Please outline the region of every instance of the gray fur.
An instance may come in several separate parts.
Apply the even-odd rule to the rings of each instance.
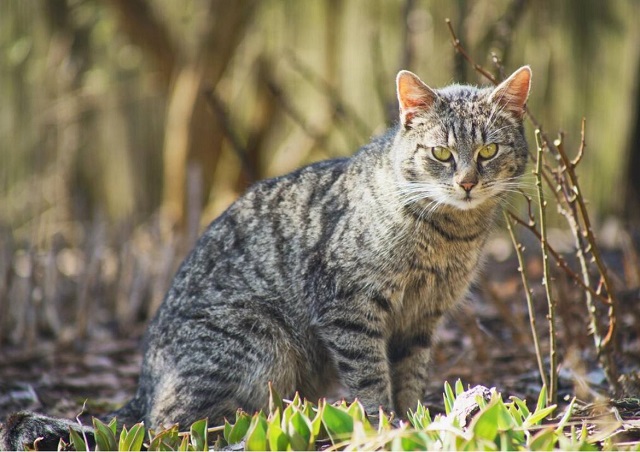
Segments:
[[[528,154],[521,120],[529,82],[511,78],[497,89],[453,86],[433,91],[409,73],[399,74],[400,125],[362,148],[354,157],[316,163],[287,175],[256,184],[208,227],[180,268],[163,303],[148,330],[139,387],[134,399],[117,414],[126,423],[143,420],[152,427],[179,422],[183,428],[206,416],[214,425],[241,407],[250,412],[263,408],[268,400],[267,384],[270,380],[281,394],[291,398],[295,391],[314,401],[340,386],[352,397],[358,397],[370,413],[381,407],[403,415],[423,396],[429,369],[429,355],[433,332],[441,318],[463,299],[478,269],[482,248],[492,228],[498,206],[524,170]],[[430,153],[433,146],[446,146],[453,151],[455,161],[441,163]],[[475,155],[479,146],[497,142],[498,155],[482,162]],[[19,447],[17,431],[5,432],[5,446]],[[462,179],[476,183],[468,195],[459,184]]]

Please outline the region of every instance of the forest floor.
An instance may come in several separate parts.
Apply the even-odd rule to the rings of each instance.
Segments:
[[[464,305],[441,325],[433,354],[433,366],[425,403],[435,413],[443,411],[443,381],[455,382],[459,377],[465,386],[479,384],[497,389],[505,399],[514,395],[534,403],[541,389],[541,384],[518,266],[514,256],[504,257],[505,238],[501,238],[489,244],[489,258],[481,278]],[[141,362],[141,344],[146,322],[139,322],[127,328],[127,334],[117,333],[107,327],[94,331],[84,340],[43,339],[30,348],[21,344],[5,345],[0,348],[0,419],[17,410],[32,410],[67,418],[75,418],[85,408],[86,415],[103,415],[119,407],[134,395]],[[554,276],[558,300],[559,362],[559,403],[565,404],[576,395],[587,418],[607,416],[627,424],[625,440],[638,440],[640,428],[640,326],[640,289],[624,287],[626,268],[623,250],[612,249],[605,254],[611,270],[623,288],[619,292],[617,361],[621,373],[626,375],[625,394],[617,395],[619,402],[613,402],[604,374],[598,363],[588,325],[582,292],[559,271]],[[527,269],[533,290],[538,330],[545,355],[548,349],[548,331],[539,257],[533,252],[527,259]]]

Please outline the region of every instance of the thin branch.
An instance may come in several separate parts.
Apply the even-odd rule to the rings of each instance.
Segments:
[[[590,292],[594,296],[604,303],[606,304],[607,298],[603,295],[591,287],[585,285],[580,276],[574,272],[564,258],[547,242],[547,249],[558,265],[568,275],[583,289]],[[527,229],[539,240],[541,239],[541,235],[534,225],[528,222],[523,220],[511,211],[507,211],[509,215],[514,221]]]
[[[250,184],[257,180],[257,170],[252,166],[248,156],[248,153],[233,125],[228,112],[221,99],[215,93],[212,89],[205,89],[204,95],[208,105],[218,120],[234,151],[241,163],[242,168]]]
[[[544,368],[542,353],[536,328],[536,323],[535,314],[533,306],[532,293],[526,273],[526,269],[522,251],[523,251],[522,244],[517,241],[512,225],[511,220],[506,211],[503,211],[507,227],[515,250],[519,265],[518,270],[520,272],[523,284],[528,310],[532,334],[537,361],[539,371],[543,386],[548,388],[549,386],[548,380]]]
[[[576,195],[575,199],[578,204],[578,211],[584,225],[583,233],[589,245],[589,251],[593,257],[596,265],[601,276],[603,285],[608,297],[607,304],[609,308],[609,327],[605,337],[600,345],[604,349],[609,347],[615,334],[616,324],[615,310],[616,304],[616,300],[613,291],[612,283],[609,278],[607,269],[601,257],[599,248],[597,245],[590,219],[579,185],[575,169],[564,150],[556,148],[562,161],[566,168],[566,172]],[[581,146],[584,150],[584,130],[586,121],[583,117],[582,126],[582,135]]]
[[[452,38],[452,43],[456,51],[460,53],[463,57],[475,70],[481,74],[495,85],[498,85],[498,80],[490,73],[486,70],[480,65],[474,62],[474,61],[468,54],[464,48],[461,44],[455,32],[451,23],[451,20],[447,18],[445,20]]]
[[[555,404],[557,397],[557,339],[555,319],[555,310],[556,304],[553,298],[551,288],[551,279],[547,246],[546,203],[543,192],[542,181],[542,176],[543,144],[540,135],[540,131],[536,129],[537,157],[537,161],[535,173],[538,198],[540,230],[540,239],[543,267],[543,283],[548,305],[549,337],[549,347],[550,345],[549,355],[550,359],[548,404]]]

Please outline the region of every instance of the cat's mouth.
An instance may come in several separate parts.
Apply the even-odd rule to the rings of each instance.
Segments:
[[[450,199],[450,204],[457,208],[461,210],[470,210],[476,208],[482,204],[486,199],[476,194],[470,193],[466,193],[459,197]]]

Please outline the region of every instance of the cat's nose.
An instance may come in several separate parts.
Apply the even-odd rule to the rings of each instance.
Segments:
[[[476,182],[472,182],[466,181],[467,182],[462,182],[458,184],[467,192],[470,192],[477,184]]]

